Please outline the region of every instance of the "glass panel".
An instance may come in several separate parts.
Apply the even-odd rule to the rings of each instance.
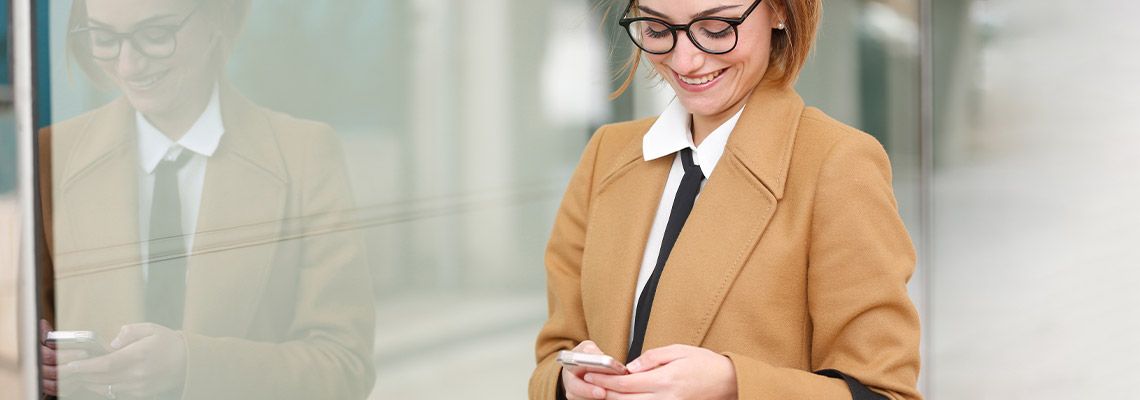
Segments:
[[[933,398],[1020,398],[1053,399],[1134,397],[1137,374],[1135,355],[1140,353],[1140,323],[1134,307],[1140,302],[1137,243],[1140,239],[1140,190],[1140,151],[1137,69],[1140,57],[1121,44],[1140,41],[1140,29],[1132,20],[1139,7],[1134,3],[1105,0],[1048,2],[1005,0],[934,0],[936,137],[935,220],[934,224],[936,277],[934,281]]]
[[[94,332],[94,344],[59,341],[56,349],[85,349],[90,357],[60,379],[64,399],[95,395],[125,398],[154,394],[192,398],[510,398],[524,390],[533,364],[533,340],[546,312],[543,252],[561,193],[590,133],[604,121],[629,118],[605,97],[611,87],[609,43],[598,28],[601,19],[590,2],[573,0],[371,1],[78,0],[51,2],[51,91],[37,94],[51,105],[51,209],[48,231],[52,244],[51,283],[54,305],[43,313],[56,330]],[[80,41],[89,27],[110,30],[102,46],[117,46],[117,57],[101,61]],[[158,54],[136,33],[149,27],[175,31],[172,54]]]

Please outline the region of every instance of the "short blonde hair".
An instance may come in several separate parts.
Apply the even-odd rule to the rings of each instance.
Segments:
[[[794,84],[809,55],[817,34],[822,12],[822,0],[763,0],[784,18],[785,30],[774,30],[771,39],[771,53],[769,59],[768,71],[764,79],[774,82],[782,86],[790,86]],[[642,50],[635,46],[623,68],[625,77],[621,86],[610,94],[610,98],[615,99],[621,96],[631,85],[641,60]],[[622,6],[623,11],[637,6],[638,0],[614,0],[614,6]]]

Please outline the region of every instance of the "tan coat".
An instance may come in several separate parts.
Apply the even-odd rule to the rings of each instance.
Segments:
[[[727,355],[734,364],[740,399],[851,399],[845,382],[811,373],[834,368],[858,379],[868,387],[893,399],[921,399],[915,387],[919,371],[919,320],[905,287],[915,265],[915,251],[897,212],[888,157],[876,139],[833,120],[815,108],[807,108],[792,89],[761,87],[752,94],[714,173],[709,178],[669,258],[657,290],[645,341],[645,350],[672,344],[700,346]],[[561,369],[555,360],[557,351],[571,349],[583,340],[594,340],[605,353],[623,360],[628,346],[634,290],[645,244],[672,161],[671,156],[644,162],[641,142],[653,119],[604,126],[593,136],[566,191],[546,253],[549,318],[536,340],[537,365],[530,382],[531,399],[554,399]]]
[[[221,104],[226,132],[215,154],[208,161],[193,252],[188,259],[184,325],[188,362],[184,399],[248,398],[259,399],[366,398],[374,378],[372,359],[374,320],[371,283],[358,237],[341,228],[353,204],[338,140],[327,125],[301,120],[256,106],[227,86],[223,86]],[[94,330],[105,343],[115,337],[123,325],[143,321],[144,286],[140,264],[138,221],[138,164],[134,110],[121,98],[101,108],[53,126],[41,136],[41,144],[51,146],[43,165],[52,179],[44,182],[45,237],[49,238],[54,269],[54,314],[56,330]]]

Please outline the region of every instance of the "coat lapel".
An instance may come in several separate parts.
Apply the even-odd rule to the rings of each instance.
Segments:
[[[757,244],[776,210],[778,199],[782,198],[790,155],[803,102],[791,89],[760,87],[752,94],[745,111],[729,139],[722,159],[704,187],[664,269],[657,291],[648,327],[645,345],[646,349],[677,343],[700,346],[726,295]]]
[[[242,336],[246,333],[268,279],[268,275],[280,242],[284,239],[282,229],[288,198],[288,177],[273,129],[262,111],[228,86],[223,86],[220,99],[226,131],[216,153],[208,160],[193,251],[188,264],[187,299],[184,325],[186,329],[209,334]]]
[[[606,353],[619,358],[624,357],[628,346],[633,297],[645,245],[672,161],[669,157],[646,162],[642,159],[641,139],[630,141],[610,173],[603,173],[592,211],[588,229],[593,234],[587,235],[582,265],[583,306],[590,336]]]
[[[141,320],[142,275],[138,225],[138,160],[133,112],[128,103],[120,99],[73,125],[63,124],[52,128],[54,175],[52,230],[54,270],[57,298],[57,329],[75,329],[94,330],[101,335],[115,335],[122,324]],[[67,140],[69,145],[57,146]]]

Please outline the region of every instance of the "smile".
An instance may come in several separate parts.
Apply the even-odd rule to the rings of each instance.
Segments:
[[[145,90],[154,87],[163,78],[167,75],[169,71],[162,71],[162,72],[126,79],[124,83],[137,90]]]
[[[701,76],[692,78],[677,74],[677,77],[683,82],[690,85],[701,85],[706,84],[712,81],[721,75],[725,70],[723,69]]]

